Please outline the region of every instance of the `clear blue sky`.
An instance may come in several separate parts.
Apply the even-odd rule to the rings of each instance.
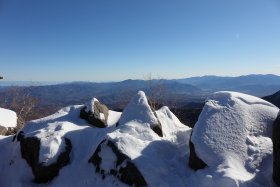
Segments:
[[[166,78],[174,78],[206,75],[238,75],[256,73],[267,73],[280,74],[280,0],[274,0],[87,0],[0,0],[0,74],[8,80],[47,81],[104,81],[143,78],[150,73],[155,77]]]

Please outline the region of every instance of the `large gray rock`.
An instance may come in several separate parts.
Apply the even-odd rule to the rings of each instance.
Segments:
[[[108,140],[103,140],[98,146],[96,150],[88,162],[93,164],[96,168],[96,172],[101,174],[103,179],[105,179],[107,175],[112,175],[116,177],[121,181],[126,184],[130,186],[140,187],[143,186],[147,186],[147,184],[144,178],[141,173],[137,168],[132,162],[130,158],[119,150],[115,144],[112,141]],[[105,152],[106,156],[106,158],[102,158],[103,152]],[[104,165],[111,166],[111,168],[103,168]],[[111,155],[108,155],[108,151],[110,153],[111,151]],[[108,162],[104,164],[103,162]],[[110,151],[107,150],[109,149]]]
[[[44,164],[39,162],[40,141],[41,140],[36,137],[24,137],[24,134],[21,130],[17,136],[17,140],[20,141],[21,151],[21,155],[23,159],[25,159],[28,164],[31,168],[34,176],[34,182],[39,183],[45,183],[51,181],[54,177],[58,176],[59,172],[60,169],[70,163],[70,154],[72,147],[71,141],[69,139],[65,138],[64,137],[65,145],[65,150],[60,154],[55,162],[49,165],[42,165]]]
[[[0,135],[2,135],[6,136],[15,134],[17,129],[16,128],[8,127],[9,128],[1,126],[0,127]]]
[[[280,113],[274,123],[273,128],[273,133],[272,137],[273,145],[273,179],[275,183],[279,186],[280,186]]]
[[[0,135],[6,135],[7,131],[8,131],[7,128],[0,126]]]
[[[109,110],[106,105],[103,104],[98,101],[97,99],[93,98],[92,100],[85,105],[86,106],[82,108],[80,112],[80,116],[81,118],[86,120],[92,125],[96,127],[103,128],[105,128],[107,125],[107,121],[109,113]]]

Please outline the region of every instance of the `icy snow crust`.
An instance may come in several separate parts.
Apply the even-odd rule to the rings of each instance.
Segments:
[[[139,92],[132,100],[122,114],[119,112],[109,111],[108,128],[96,128],[91,126],[84,120],[79,118],[79,114],[84,105],[79,105],[67,107],[50,116],[29,122],[22,130],[27,138],[35,136],[41,139],[41,145],[39,159],[45,166],[54,162],[65,147],[64,138],[68,138],[72,144],[72,151],[70,157],[70,164],[61,169],[58,176],[46,184],[36,184],[32,182],[33,177],[31,169],[25,160],[21,158],[20,143],[12,141],[13,137],[0,136],[0,187],[52,186],[56,187],[65,186],[76,187],[99,186],[109,187],[114,186],[125,187],[126,185],[113,176],[109,175],[103,180],[101,175],[95,172],[95,167],[88,161],[102,140],[108,139],[116,145],[118,149],[129,157],[141,173],[150,187],[165,187],[224,186],[244,186],[248,187],[259,186],[273,186],[271,180],[272,163],[271,154],[270,123],[278,109],[270,104],[258,99],[245,95],[233,93],[218,93],[209,99],[194,130],[192,139],[198,151],[198,155],[210,166],[196,172],[188,168],[189,147],[188,147],[191,129],[181,123],[168,107],[164,107],[156,111],[156,115],[162,126],[163,137],[159,137],[150,127],[156,119],[148,104],[146,96],[143,92]],[[224,125],[236,126],[235,122],[229,123],[230,119],[227,115],[222,115],[228,111],[240,112],[243,116],[248,115],[248,122],[253,122],[248,125],[243,118],[241,127],[246,126],[241,131],[231,128],[223,128],[222,122],[228,122]],[[116,163],[116,157],[112,154],[112,150],[105,147],[99,155],[107,162],[101,162],[101,167],[109,170]],[[242,146],[234,145],[229,146],[217,138],[215,144],[211,137],[222,137],[224,141],[236,141],[237,136],[226,136],[229,131],[233,133],[239,133]],[[261,177],[255,177],[257,170],[261,170]],[[237,114],[232,116],[235,121],[240,121]],[[246,99],[246,106],[242,100],[237,98]],[[254,170],[249,170],[250,163]],[[214,114],[217,120],[212,119]],[[218,157],[219,162],[213,158]],[[253,111],[258,112],[253,115]],[[218,124],[220,127],[213,126]],[[119,120],[119,126],[116,125]],[[235,150],[241,148],[241,151]]]
[[[17,116],[15,112],[7,109],[1,108],[0,109],[0,126],[8,128],[9,127],[16,127],[17,125]]]
[[[263,161],[271,158],[272,150],[272,143],[271,139],[272,133],[272,125],[277,116],[279,109],[273,105],[261,99],[251,96],[234,92],[218,92],[209,97],[198,120],[193,130],[192,141],[194,143],[196,154],[211,168],[222,170],[225,176],[242,181],[247,181],[252,179],[257,174]]]

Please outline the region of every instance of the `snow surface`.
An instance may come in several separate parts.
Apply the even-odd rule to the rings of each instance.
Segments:
[[[111,148],[102,144],[101,150],[103,150],[98,154],[102,159],[100,167],[102,169],[106,172],[104,173],[109,173],[111,168],[114,168],[115,163],[116,165],[117,159],[117,158]]]
[[[246,187],[265,186],[274,186],[271,179],[272,167],[272,155],[270,133],[270,123],[279,110],[272,105],[254,97],[241,94],[224,92],[214,94],[208,101],[194,129],[192,139],[198,150],[197,154],[210,166],[202,170],[194,171],[188,167],[189,149],[189,140],[192,129],[182,124],[174,114],[167,107],[163,107],[155,112],[158,118],[156,120],[143,92],[139,92],[128,105],[123,113],[113,111],[109,111],[108,122],[108,127],[104,128],[93,127],[84,120],[79,118],[79,114],[84,105],[69,106],[50,116],[29,122],[22,130],[27,138],[35,136],[41,139],[40,160],[43,164],[47,165],[55,161],[57,157],[65,147],[64,138],[68,138],[72,144],[72,151],[70,155],[70,164],[60,169],[59,176],[46,184],[36,184],[32,182],[33,176],[31,169],[21,155],[19,141],[12,142],[13,136],[0,136],[0,187],[24,187],[43,186],[60,187],[65,186],[76,187],[99,186],[109,187],[114,186],[123,187],[127,186],[115,177],[108,174],[103,181],[101,174],[95,172],[95,167],[88,162],[98,146],[104,139],[108,139],[116,145],[118,149],[128,156],[138,169],[145,179],[149,187],[187,187],[202,186],[225,187],[238,186]],[[116,159],[111,150],[105,148],[98,154],[104,159],[101,167],[109,170],[114,166]],[[150,127],[158,119],[162,125],[163,137],[159,137]],[[242,145],[234,145],[239,142]],[[116,126],[118,120],[120,125]],[[235,128],[242,128],[241,130]]]
[[[194,143],[196,153],[211,169],[216,168],[219,173],[223,173],[223,176],[242,181],[249,181],[259,173],[260,166],[265,159],[269,159],[272,153],[272,143],[271,139],[272,133],[272,125],[277,116],[279,109],[273,105],[263,100],[253,96],[234,92],[218,92],[209,97],[197,122],[193,130],[192,141]]]
[[[130,121],[137,121],[141,123],[146,123],[151,125],[152,128],[154,126],[159,123],[158,122],[150,106],[149,106],[147,98],[144,92],[143,91],[139,91],[132,99],[129,104],[128,104],[124,110],[119,122],[120,125],[124,124]]]
[[[17,116],[15,112],[7,109],[1,108],[0,109],[0,126],[8,128],[9,127],[16,127],[17,125]]]
[[[94,103],[96,102],[100,102],[95,98],[93,98],[85,104],[86,108],[85,111],[87,112],[92,111],[90,112],[94,113]]]

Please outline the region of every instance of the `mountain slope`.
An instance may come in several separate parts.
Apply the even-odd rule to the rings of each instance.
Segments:
[[[280,91],[277,92],[271,95],[264,97],[262,98],[267,101],[268,101],[273,104],[279,108],[280,108]]]
[[[144,90],[149,94],[150,87],[148,81],[138,80],[127,80],[122,82],[102,83],[91,83],[83,82],[62,84],[45,86],[34,86],[26,88],[31,94],[33,96],[37,98],[46,104],[51,103],[62,103],[60,104],[69,103],[82,103],[89,99],[93,96],[98,97],[102,100],[108,99],[112,97],[120,97],[124,94],[131,96],[137,93],[138,90]],[[189,95],[194,94],[201,95],[201,90],[194,86],[190,85],[182,84],[172,81],[163,81],[159,83],[154,81],[153,85],[154,89],[158,87],[163,88],[167,96],[171,97],[173,95],[180,94]]]

